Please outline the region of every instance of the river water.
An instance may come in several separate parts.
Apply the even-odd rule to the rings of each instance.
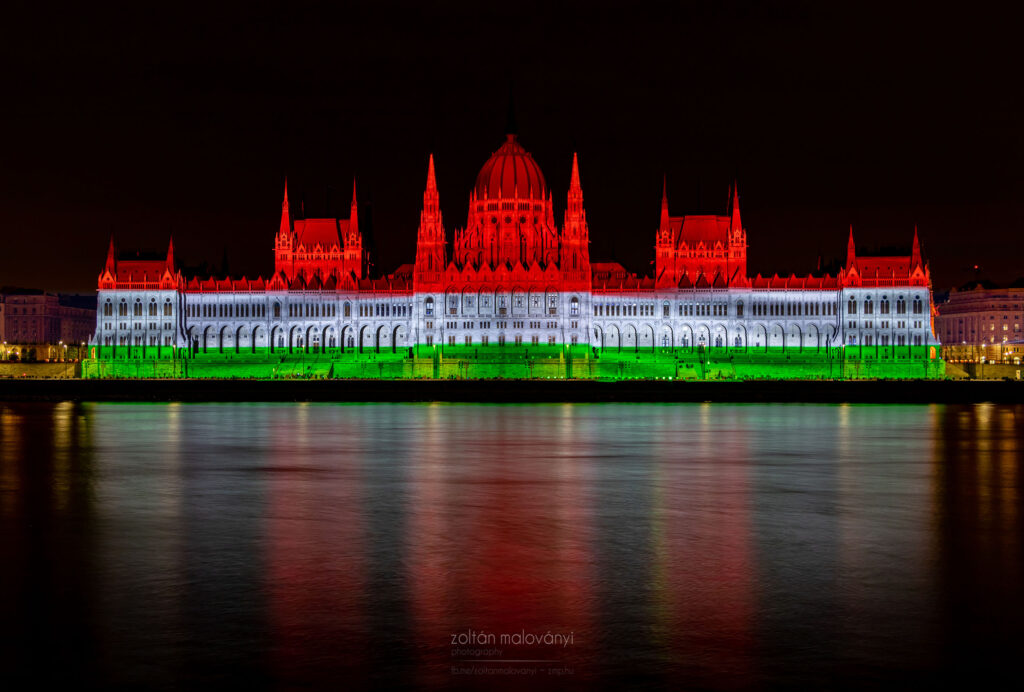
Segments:
[[[236,684],[247,687],[549,689],[640,686],[657,689],[840,688],[995,683],[1017,677],[1024,623],[1024,558],[1021,496],[1024,407],[841,405],[555,405],[75,404],[0,404],[0,682],[173,688]]]

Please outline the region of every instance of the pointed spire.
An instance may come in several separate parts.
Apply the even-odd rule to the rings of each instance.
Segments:
[[[174,271],[174,256],[173,239],[173,235],[169,239],[169,243],[167,252],[166,265],[168,270],[172,272]]]
[[[738,182],[734,180],[732,198],[732,215],[731,224],[734,231],[742,229],[739,205]]]
[[[579,174],[577,153],[574,152],[571,172],[570,189],[572,191],[581,190]]]
[[[357,196],[356,179],[354,175],[353,181],[351,208],[349,220],[349,230],[350,234],[354,234],[358,232]]]
[[[915,224],[913,243],[912,248],[911,265],[912,267],[921,263],[921,256],[917,225]]]
[[[429,157],[427,180],[427,185],[426,189],[429,191],[436,191],[437,189],[435,175],[435,167],[433,154],[431,153]]]
[[[111,234],[110,239],[105,267],[113,272],[116,266],[116,254],[113,234]]]
[[[287,177],[285,180],[281,219],[279,230],[279,236],[286,236],[290,233],[291,229],[289,206],[287,187]]]
[[[847,267],[849,268],[853,263],[856,257],[855,244],[853,234],[853,229],[852,224],[850,226],[847,251]]]
[[[665,231],[669,229],[669,213],[667,195],[667,175],[663,174],[663,191],[661,207],[660,230]]]

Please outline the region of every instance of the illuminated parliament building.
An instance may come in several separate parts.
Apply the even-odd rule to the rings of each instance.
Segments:
[[[119,256],[112,239],[98,282],[97,323],[85,376],[310,377],[555,377],[692,379],[766,377],[935,377],[943,365],[936,355],[930,273],[921,255],[916,229],[908,256],[865,256],[857,253],[851,228],[845,265],[833,275],[750,276],[747,269],[747,231],[741,220],[739,191],[733,188],[725,215],[672,215],[664,189],[658,226],[649,237],[654,246],[654,276],[632,274],[619,263],[591,261],[588,224],[578,162],[574,154],[564,216],[557,223],[552,193],[539,166],[512,133],[482,166],[469,196],[466,224],[449,233],[442,218],[433,155],[428,162],[414,260],[385,275],[373,275],[360,229],[355,189],[348,218],[296,218],[285,187],[279,226],[273,243],[274,271],[269,277],[245,278],[185,276],[176,263],[172,244],[159,257]]]

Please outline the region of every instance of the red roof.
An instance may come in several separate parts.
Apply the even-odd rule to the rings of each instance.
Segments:
[[[130,277],[133,282],[149,281],[154,282],[161,279],[167,266],[166,260],[118,260],[116,264],[116,274],[115,279],[120,282],[128,282]]]
[[[546,188],[545,179],[539,167],[528,152],[518,143],[514,134],[509,134],[505,143],[491,155],[478,174],[476,185],[476,193],[479,198],[497,199],[496,198],[544,199]]]
[[[294,229],[299,244],[305,247],[307,251],[312,250],[318,243],[325,251],[334,247],[343,248],[341,238],[348,230],[349,221],[332,219],[303,219],[294,221]]]
[[[702,242],[709,247],[717,242],[727,244],[730,221],[730,216],[702,215],[697,216],[692,215],[683,217],[670,218],[670,226],[676,239],[677,246],[685,242],[690,248]]]
[[[862,277],[889,277],[894,275],[902,278],[911,275],[911,258],[907,256],[856,256],[856,262],[857,268]]]

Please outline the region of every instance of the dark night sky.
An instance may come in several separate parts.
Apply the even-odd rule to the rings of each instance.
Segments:
[[[5,137],[0,156],[0,283],[70,290],[94,289],[111,231],[121,248],[162,249],[173,232],[179,259],[219,263],[226,247],[232,274],[268,274],[284,176],[288,175],[294,206],[303,198],[308,216],[347,212],[352,176],[358,176],[361,222],[371,210],[381,271],[412,259],[428,153],[434,151],[448,235],[465,221],[468,195],[479,167],[502,141],[510,79],[514,84],[521,141],[540,164],[554,193],[560,223],[573,149],[578,150],[594,259],[618,258],[635,271],[650,272],[663,173],[667,173],[671,213],[725,212],[728,185],[738,177],[752,272],[812,272],[818,259],[842,256],[851,222],[860,246],[909,245],[916,222],[938,289],[965,282],[978,264],[983,275],[1005,283],[1023,274],[1021,232],[1024,224],[1019,10],[961,4],[956,14],[895,9],[888,4],[686,2],[661,4],[520,2],[497,10],[485,1],[463,6],[376,2],[353,6],[280,3],[225,6],[137,3],[132,5],[8,10],[0,34],[0,119]]]

